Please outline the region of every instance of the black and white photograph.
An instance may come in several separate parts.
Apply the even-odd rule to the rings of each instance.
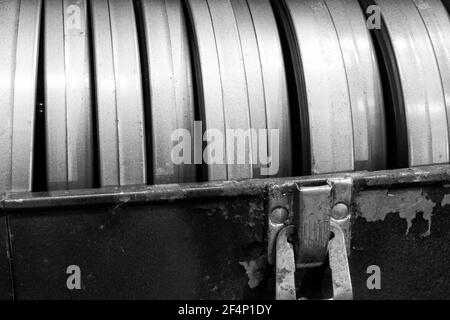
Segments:
[[[357,300],[450,300],[450,0],[0,0],[0,300],[42,301],[111,300],[169,301],[160,312],[183,319],[247,318],[273,319],[282,308],[278,300],[289,300],[288,310],[300,310],[312,301]]]

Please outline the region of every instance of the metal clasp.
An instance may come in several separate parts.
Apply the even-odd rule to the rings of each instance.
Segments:
[[[331,218],[330,229],[333,235],[332,239],[328,242],[328,249],[330,268],[332,272],[333,296],[333,300],[352,300],[353,294],[349,268],[347,250],[345,244],[345,236],[339,222]],[[295,275],[296,267],[294,250],[293,245],[289,242],[290,238],[295,232],[295,226],[287,226],[279,232],[276,243],[276,300],[297,300],[296,290]]]
[[[334,299],[352,299],[352,288],[348,260],[350,245],[351,210],[353,182],[351,178],[329,180],[327,185],[318,186],[290,188],[284,185],[285,189],[276,187],[272,189],[269,205],[271,209],[269,216],[268,245],[268,257],[271,264],[276,264],[276,298],[282,300],[296,300],[295,269],[318,267],[323,264],[328,256],[332,277]]]

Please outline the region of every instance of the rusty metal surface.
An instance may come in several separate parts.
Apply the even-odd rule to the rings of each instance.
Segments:
[[[0,218],[0,300],[8,300],[12,299],[13,295],[13,285],[12,281],[10,265],[9,240],[7,224],[7,218],[2,216]]]
[[[295,212],[297,216],[295,217],[297,230],[298,242],[298,250],[296,259],[296,263],[299,268],[315,266],[320,266],[326,258],[327,254],[330,229],[329,225],[330,217],[330,210],[332,206],[332,186],[327,184],[322,186],[306,188],[299,188],[299,198],[295,202],[299,207]]]
[[[21,299],[165,299],[237,299],[242,297],[248,282],[253,286],[261,281],[263,274],[258,275],[258,259],[264,250],[263,241],[264,215],[261,203],[236,200],[232,202],[201,203],[181,207],[171,204],[161,206],[109,207],[98,209],[43,211],[33,215],[21,214],[10,218],[11,235],[13,239],[16,298]],[[71,265],[79,265],[82,277],[82,289],[71,291],[66,288],[66,268]]]
[[[296,293],[295,278],[296,266],[293,245],[289,242],[289,238],[295,233],[295,229],[293,226],[289,226],[280,231],[277,238],[276,245],[276,290],[275,294],[277,300],[297,300]]]
[[[333,295],[333,300],[349,300],[353,299],[352,285],[348,260],[348,254],[346,250],[346,244],[345,235],[341,227],[341,222],[331,219],[330,228],[334,235],[334,236],[329,242],[329,260],[330,268],[332,273]]]
[[[352,177],[356,190],[387,188],[400,185],[411,186],[450,183],[450,165],[436,165],[405,169],[373,172],[361,172],[342,174],[311,176],[295,178],[261,179],[188,184],[178,184],[155,186],[128,186],[117,188],[105,188],[86,190],[57,191],[40,193],[5,193],[0,203],[0,208],[11,210],[22,209],[63,207],[120,204],[124,203],[135,204],[204,199],[205,198],[211,199],[216,197],[227,198],[239,196],[246,197],[254,197],[266,193],[270,186],[279,185],[283,192],[302,186],[314,186],[326,184],[327,180],[338,177]]]
[[[278,183],[282,193],[300,186],[320,185],[332,176],[201,184],[180,186],[176,185],[140,188],[103,189],[98,191],[73,191],[42,194],[3,195],[1,203],[2,218],[7,214],[11,236],[12,257],[2,260],[8,247],[5,233],[0,233],[5,247],[0,248],[0,268],[8,268],[8,262],[12,263],[16,299],[37,298],[175,298],[210,299],[275,298],[274,269],[267,264],[266,250],[267,220],[265,206],[268,187]],[[450,239],[450,166],[436,166],[388,172],[350,174],[354,181],[350,270],[355,299],[416,298],[450,298],[450,249],[445,245]],[[65,289],[66,267],[73,264],[80,265],[82,272],[82,291],[72,291]],[[382,290],[367,290],[367,268],[371,265],[380,265]],[[0,283],[0,297],[8,298],[12,289]],[[3,284],[11,284],[7,279],[3,279]]]
[[[360,214],[357,215],[353,223],[352,244],[352,253],[350,257],[350,266],[355,298],[362,299],[450,299],[450,273],[448,269],[450,262],[450,249],[448,245],[450,238],[450,207],[446,201],[442,202],[449,190],[445,188],[432,189],[425,190],[424,196],[436,204],[430,220],[425,219],[422,211],[418,208],[409,228],[407,219],[401,217],[401,214],[392,210],[386,210],[384,218],[376,221],[370,221]],[[369,290],[365,285],[368,277],[367,268],[372,265],[380,266],[381,273],[381,290]],[[413,205],[418,205],[416,201]]]
[[[278,233],[285,227],[292,224],[294,221],[294,197],[292,192],[288,192],[282,187],[276,184],[269,186],[267,193],[267,212],[269,212],[269,216],[267,230],[267,260],[270,265],[275,265],[275,245]],[[285,219],[278,219],[278,215],[274,215],[276,219],[273,219],[273,213],[283,209],[286,213]]]

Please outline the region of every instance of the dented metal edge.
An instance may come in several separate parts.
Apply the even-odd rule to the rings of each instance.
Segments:
[[[49,192],[43,193],[5,193],[2,201],[2,210],[9,210],[41,208],[78,207],[83,207],[95,205],[138,204],[150,203],[173,202],[192,200],[207,200],[212,198],[255,197],[267,197],[269,190],[275,186],[284,192],[288,192],[301,187],[324,185],[331,179],[338,178],[352,178],[354,185],[354,199],[358,198],[367,189],[386,189],[404,187],[418,187],[426,185],[443,185],[450,184],[450,165],[435,165],[423,167],[387,171],[371,172],[342,173],[294,178],[261,179],[187,184],[177,184],[153,186],[134,186]]]
[[[331,230],[335,236],[329,241],[328,247],[330,266],[332,273],[333,299],[336,300],[353,300],[353,292],[348,257],[348,252],[346,248],[347,236],[343,228],[345,221],[338,221],[331,218],[330,225]]]
[[[276,300],[297,300],[296,294],[295,273],[296,269],[294,248],[289,242],[289,237],[295,233],[295,228],[292,226],[288,226],[279,232],[276,242],[276,282],[276,286],[275,290]]]

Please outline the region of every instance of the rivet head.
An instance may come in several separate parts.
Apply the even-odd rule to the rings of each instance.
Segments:
[[[332,210],[331,214],[334,219],[341,220],[345,218],[349,215],[349,210],[348,206],[343,203],[337,203],[332,209]]]
[[[271,223],[276,224],[282,224],[286,222],[289,216],[288,210],[286,208],[280,207],[276,207],[278,208],[273,209],[271,213],[270,214],[270,219]]]

